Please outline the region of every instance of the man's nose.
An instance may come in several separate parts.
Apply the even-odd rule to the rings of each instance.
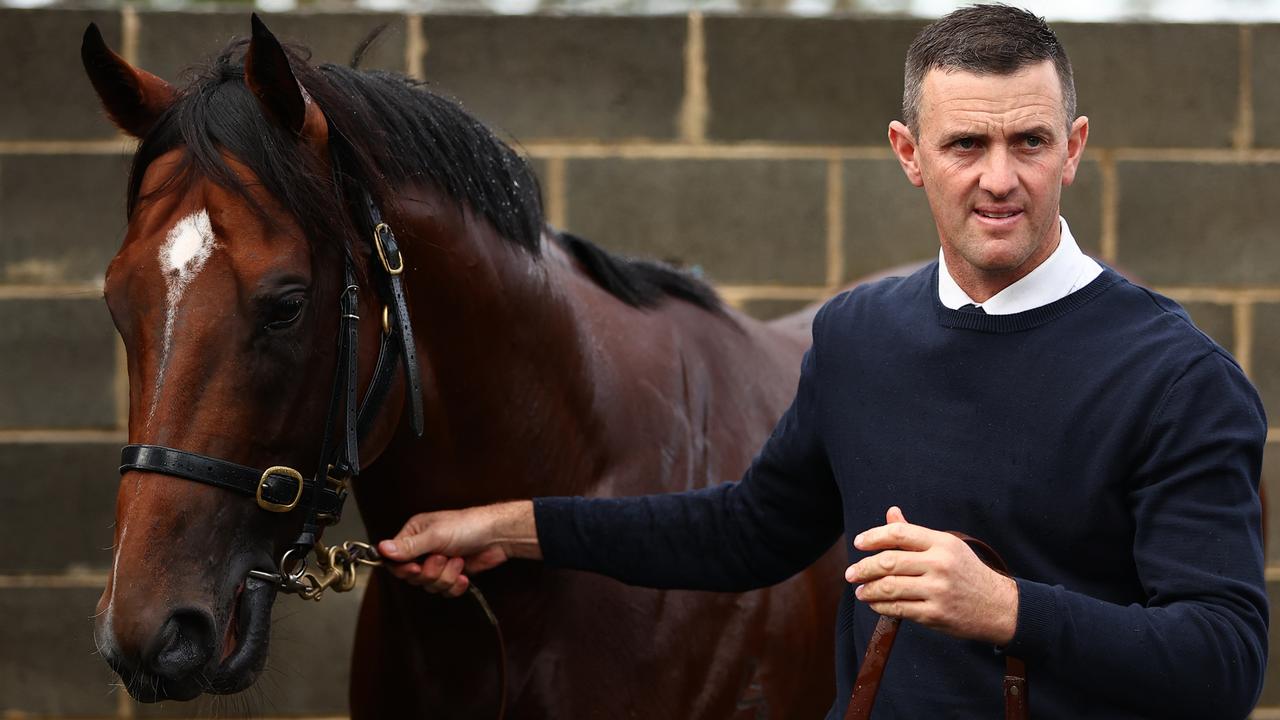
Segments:
[[[982,170],[979,186],[983,190],[998,198],[1005,197],[1012,193],[1017,186],[1018,179],[1014,162],[1008,151],[1002,148],[992,148],[985,156],[985,164]]]

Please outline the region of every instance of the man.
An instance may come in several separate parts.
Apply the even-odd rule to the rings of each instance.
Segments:
[[[841,717],[878,612],[906,619],[882,683],[875,717],[999,717],[1004,652],[1027,661],[1033,718],[1245,717],[1260,693],[1266,656],[1268,613],[1262,571],[1257,485],[1266,426],[1257,394],[1228,354],[1197,330],[1176,303],[1130,283],[1082,254],[1058,212],[1061,188],[1072,183],[1088,137],[1088,118],[1077,117],[1070,63],[1050,28],[1032,14],[1000,5],[957,10],[921,32],[908,53],[902,122],[890,124],[889,141],[908,179],[927,193],[941,244],[938,262],[907,278],[886,280],[836,297],[818,314],[795,400],[741,482],[683,494],[621,499],[548,498],[414,517],[394,540],[379,545],[396,575],[436,592],[460,595],[472,574],[514,557],[536,558],[652,586],[736,590],[777,582],[808,565],[843,531],[855,535],[837,627],[839,692],[828,717]],[[1016,577],[997,575],[946,530],[959,530],[985,540],[1004,555]]]

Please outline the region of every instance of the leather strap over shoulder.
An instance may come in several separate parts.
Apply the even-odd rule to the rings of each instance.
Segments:
[[[858,672],[853,691],[845,716],[845,720],[869,720],[874,703],[894,640],[901,623],[901,619],[880,616]],[[1004,681],[1005,720],[1028,720],[1028,689],[1025,664],[1021,659],[1006,655],[1006,665]],[[995,571],[1007,576],[1012,576],[1006,564],[996,551],[984,542],[959,532],[949,531],[955,536],[967,543],[981,560]]]

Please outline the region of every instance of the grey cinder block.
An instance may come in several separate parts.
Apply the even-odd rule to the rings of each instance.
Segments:
[[[1280,221],[1280,166],[1269,164],[1201,163],[1189,162],[1119,162],[1117,169],[1119,199],[1118,236],[1118,263],[1152,285],[1202,285],[1239,287],[1276,284],[1280,279],[1280,245],[1275,242],[1275,229]]]
[[[705,23],[707,93],[710,107],[708,138],[715,140],[736,141],[753,140],[794,143],[884,146],[888,123],[900,115],[904,57],[909,44],[925,23],[918,21],[895,20],[761,17],[707,17]]]
[[[186,83],[181,73],[190,66],[204,63],[213,58],[234,38],[247,39],[250,33],[249,8],[229,11],[199,12],[139,11],[138,65],[180,86]],[[387,27],[365,57],[361,68],[407,71],[405,60],[405,21],[403,15],[368,13],[260,13],[263,21],[281,41],[300,44],[310,49],[312,64],[330,63],[348,65],[357,44],[371,31],[384,23]]]
[[[0,300],[0,357],[5,357],[4,372],[0,376],[0,429],[21,428],[113,428],[116,424],[114,385],[116,366],[116,335],[105,304],[99,297],[70,299],[24,299]]]
[[[35,10],[0,8],[0,44],[7,61],[0,64],[0,141],[108,139],[116,135],[115,127],[107,122],[81,64],[79,49],[83,33],[90,22],[96,23],[108,43],[117,48],[121,45],[121,24],[119,11]]]
[[[567,161],[568,229],[605,247],[627,255],[661,259],[687,266],[698,266],[717,284],[768,284],[825,285],[825,202],[826,162],[803,160],[700,160],[604,159]]]
[[[1226,25],[1164,24],[1062,24],[1054,26],[1072,61],[1077,88],[1079,113],[1091,118],[1090,144],[1096,147],[1230,147],[1237,123],[1239,88],[1239,27]]]
[[[427,49],[422,63],[426,79],[434,89],[461,102],[466,108],[499,131],[524,141],[539,139],[580,139],[613,140],[633,138],[668,139],[676,137],[683,90],[686,20],[678,17],[552,17],[426,16],[422,20]]]
[[[0,715],[51,717],[74,716],[114,717],[118,693],[125,692],[112,684],[118,680],[95,650],[91,622],[101,590],[92,588],[53,589],[49,588],[12,588],[0,590],[0,616],[20,621],[0,623],[0,664],[5,670],[0,676]]]
[[[125,200],[129,157],[123,154],[85,155],[28,155],[0,155],[0,283],[29,284],[100,283],[108,263],[120,246],[126,227]]]
[[[23,539],[24,551],[0,554],[0,573],[27,573],[54,574],[72,571],[104,571],[110,567],[120,451],[118,443],[25,443],[0,443],[0,475],[13,481],[0,483],[0,523],[8,537]]]

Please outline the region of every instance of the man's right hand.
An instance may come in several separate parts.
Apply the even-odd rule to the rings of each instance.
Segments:
[[[385,567],[395,576],[430,592],[455,597],[465,592],[471,583],[468,575],[491,569],[514,557],[533,559],[542,559],[537,540],[532,501],[525,500],[460,510],[423,513],[413,516],[393,539],[381,541],[376,548],[385,561]]]

